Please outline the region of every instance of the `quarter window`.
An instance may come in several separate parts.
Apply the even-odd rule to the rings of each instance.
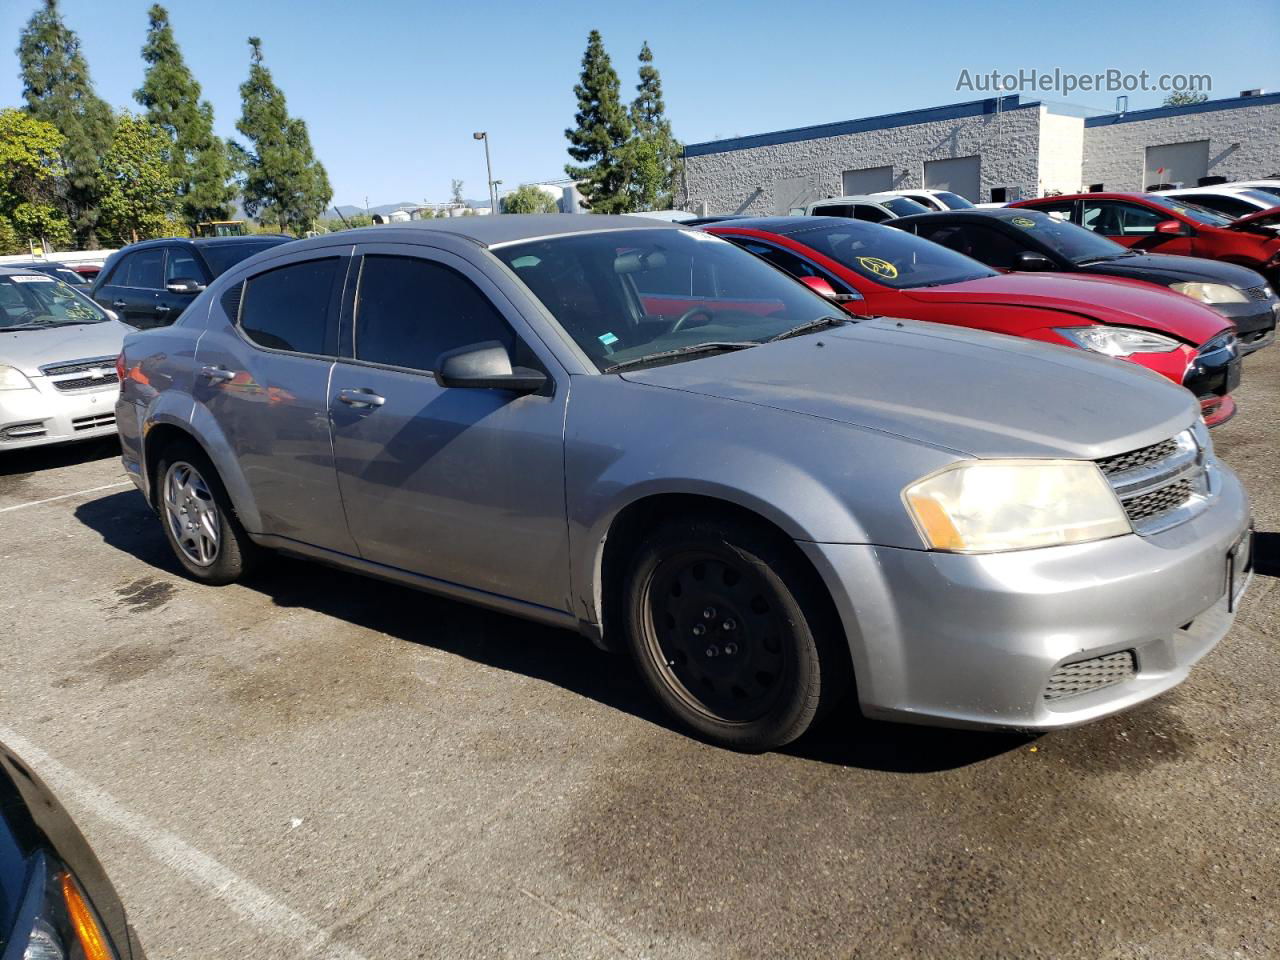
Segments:
[[[500,341],[512,354],[516,346],[516,336],[489,299],[467,278],[447,266],[420,258],[383,255],[366,255],[362,263],[355,317],[355,357],[360,360],[425,371],[434,371],[441,353],[484,341]]]
[[[292,264],[250,277],[245,286],[240,314],[240,325],[246,336],[255,343],[268,348],[310,354],[324,354],[329,312],[334,286],[339,277],[341,261],[337,256]]]

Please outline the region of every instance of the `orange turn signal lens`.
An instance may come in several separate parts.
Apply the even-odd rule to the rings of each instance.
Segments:
[[[71,923],[84,954],[85,960],[115,960],[112,949],[94,914],[75,881],[69,873],[63,873],[60,878],[60,886]]]

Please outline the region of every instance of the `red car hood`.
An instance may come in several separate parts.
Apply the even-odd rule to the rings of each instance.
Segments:
[[[1185,296],[1144,282],[1097,276],[1061,276],[1050,274],[1003,274],[938,287],[901,290],[905,296],[921,302],[1023,306],[1064,311],[1110,325],[1139,327],[1167,333],[1198,346],[1231,327],[1230,322],[1206,306]]]
[[[1280,205],[1243,216],[1237,219],[1225,229],[1247,229],[1251,227],[1270,227],[1280,224]]]

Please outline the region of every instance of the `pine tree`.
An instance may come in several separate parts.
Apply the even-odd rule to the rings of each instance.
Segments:
[[[682,164],[682,145],[673,137],[670,122],[666,117],[659,72],[652,66],[653,54],[646,40],[638,57],[640,63],[638,93],[629,110],[634,132],[627,151],[628,180],[635,210],[667,209],[674,205]]]
[[[173,146],[170,152],[170,171],[177,184],[182,218],[193,232],[199,222],[228,219],[232,213],[235,190],[226,144],[213,133],[213,106],[200,99],[201,87],[187,67],[174,37],[167,10],[158,4],[149,9],[149,30],[141,54],[148,65],[142,86],[133,96],[146,109],[149,121],[167,134]]]
[[[628,195],[626,147],[631,136],[631,122],[620,100],[618,77],[603,46],[600,32],[592,29],[583,58],[580,82],[574,86],[579,108],[575,116],[576,128],[564,131],[570,143],[568,154],[581,166],[565,165],[566,174],[580,182],[579,187],[589,208],[596,213],[621,213],[632,209],[632,198]]]
[[[251,60],[249,78],[241,85],[242,115],[236,127],[248,140],[248,146],[232,145],[244,177],[242,187],[246,212],[259,220],[278,224],[282,232],[291,229],[297,232],[307,229],[328,205],[332,192],[325,170],[315,158],[305,123],[289,116],[284,94],[275,84],[269,71],[262,64],[261,40],[250,36]]]
[[[78,242],[88,248],[97,247],[96,227],[102,190],[101,161],[110,143],[112,132],[112,113],[110,107],[95,94],[78,36],[63,23],[57,0],[44,0],[44,5],[30,19],[21,34],[18,52],[27,109],[32,115],[53,125],[64,137],[63,162],[66,172],[64,203]]]

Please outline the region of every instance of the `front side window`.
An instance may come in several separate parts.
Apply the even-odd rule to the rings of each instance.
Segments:
[[[66,284],[48,275],[33,273],[0,277],[0,330],[36,329],[77,324],[104,322],[108,318],[102,309]]]
[[[164,250],[158,247],[137,251],[127,256],[114,272],[110,282],[114,285],[137,288],[158,289],[162,287]]]
[[[601,371],[671,351],[696,351],[704,345],[725,344],[750,346],[834,314],[838,323],[845,316],[829,302],[751,254],[718,237],[697,231],[644,229],[601,232],[514,243],[492,249]],[[676,358],[664,357],[653,362],[676,362]]]
[[[829,273],[819,268],[810,261],[792,252],[761,241],[755,238],[729,236],[727,238],[741,247],[778,267],[794,277],[817,277],[825,281],[838,293],[855,293],[848,286]]]
[[[902,197],[890,197],[882,201],[883,205],[895,214],[900,217],[929,212],[929,207],[913,199]]]
[[[1011,216],[1003,217],[1004,221],[1064,257],[1078,264],[1132,255],[1130,250],[1102,235],[1066,221],[1062,221],[1046,215],[1038,211],[1019,211]]]
[[[441,353],[485,341],[499,341],[513,354],[516,336],[491,301],[471,281],[453,269],[436,262],[419,258],[384,255],[366,255],[361,266],[354,324],[356,359],[424,371],[434,371]]]
[[[270,249],[287,241],[277,238],[254,241],[203,245],[202,252],[214,276],[219,276],[235,265],[262,251]]]
[[[176,247],[169,249],[165,272],[165,284],[181,279],[201,281],[203,277],[203,270],[191,251]]]
[[[975,205],[967,199],[955,193],[948,191],[940,191],[935,194],[936,198],[944,204],[949,209],[973,209]]]
[[[287,265],[249,278],[245,284],[239,313],[241,329],[255,344],[272,349],[311,354],[324,354],[330,305],[342,263],[341,257],[330,257]]]
[[[812,208],[812,215],[819,216],[854,217],[854,207],[849,204],[828,204]]]
[[[853,207],[853,215],[854,219],[875,223],[880,223],[891,218],[890,214],[874,205],[866,204],[858,204]]]
[[[1132,203],[1105,200],[1101,201],[1085,201],[1083,205],[1082,224],[1085,228],[1106,236],[1146,236],[1154,234],[1157,225],[1170,218],[1158,211]]]
[[[818,227],[789,234],[792,239],[849,268],[869,281],[893,288],[900,289],[955,283],[995,275],[993,271],[975,260],[902,230],[870,225],[852,224],[847,227],[840,225]]]
[[[1034,209],[1056,220],[1063,222],[1071,222],[1074,205],[1074,201],[1066,201],[1057,203],[1035,204]]]

